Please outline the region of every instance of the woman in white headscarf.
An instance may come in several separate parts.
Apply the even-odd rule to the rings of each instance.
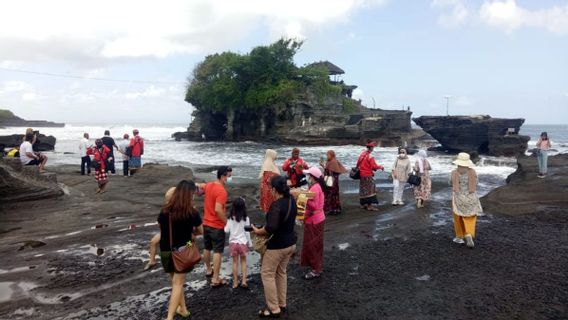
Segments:
[[[418,158],[415,163],[414,167],[414,171],[421,177],[421,182],[419,186],[414,186],[414,195],[416,200],[416,204],[418,208],[424,207],[424,202],[431,199],[431,182],[430,173],[431,167],[429,162],[427,158],[427,153],[425,150],[421,150],[417,154]]]
[[[274,200],[274,196],[271,191],[271,178],[280,174],[279,168],[276,166],[275,161],[277,156],[277,152],[272,149],[267,149],[265,155],[263,163],[259,174],[260,184],[260,204],[261,210],[265,213],[267,213],[271,205]]]

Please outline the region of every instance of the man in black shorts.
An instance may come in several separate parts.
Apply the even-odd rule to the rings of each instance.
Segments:
[[[221,263],[221,258],[225,244],[225,235],[224,228],[227,221],[226,210],[227,193],[225,189],[225,184],[231,181],[232,169],[226,166],[221,166],[217,172],[217,180],[203,185],[204,184],[197,185],[205,192],[204,209],[204,217],[203,221],[204,229],[204,260],[207,270],[207,276],[212,278],[212,286],[217,287],[227,284],[226,280],[220,278],[219,275]],[[211,265],[211,251],[213,251],[213,265]]]
[[[35,153],[33,150],[32,142],[34,139],[34,134],[26,134],[23,142],[20,146],[20,158],[22,165],[38,165],[40,173],[44,172],[44,167],[47,161],[47,156],[43,155],[39,153]]]

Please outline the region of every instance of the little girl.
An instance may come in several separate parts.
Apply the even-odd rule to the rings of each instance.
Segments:
[[[230,233],[229,244],[230,254],[232,258],[233,284],[233,289],[238,288],[238,263],[240,258],[242,277],[241,288],[247,288],[246,274],[247,270],[246,256],[248,251],[248,247],[253,245],[252,244],[249,233],[245,231],[245,226],[250,226],[250,222],[246,212],[246,206],[244,198],[240,197],[233,200],[230,215],[226,225],[223,231]]]

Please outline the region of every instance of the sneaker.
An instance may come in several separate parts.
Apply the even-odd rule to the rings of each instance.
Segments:
[[[398,201],[398,205],[404,205],[406,204],[402,201]]]
[[[463,244],[465,243],[463,239],[464,238],[455,237],[453,240],[453,242],[459,244]]]
[[[473,248],[474,247],[474,243],[473,238],[472,236],[468,234],[468,235],[465,236],[466,245],[470,248]]]
[[[397,201],[393,201],[392,204],[392,206],[397,206],[398,204],[398,202]]]
[[[540,174],[538,175],[537,176],[537,177],[542,179],[546,177],[544,176],[546,175]]]

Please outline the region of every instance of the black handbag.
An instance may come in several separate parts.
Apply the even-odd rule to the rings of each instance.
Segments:
[[[350,178],[355,180],[359,180],[360,178],[360,171],[358,167],[353,167],[350,172],[349,175]]]
[[[421,182],[421,177],[418,175],[413,173],[411,174],[410,174],[408,179],[407,182],[412,185],[415,186],[420,186]]]

